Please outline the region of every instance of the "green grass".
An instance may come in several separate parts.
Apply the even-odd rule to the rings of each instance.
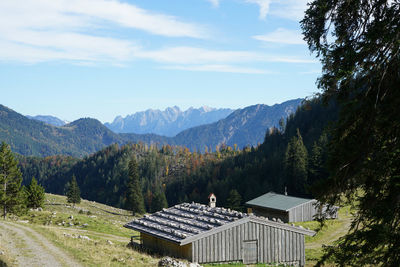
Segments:
[[[339,209],[338,214],[339,218],[334,220],[327,220],[322,228],[320,227],[320,223],[316,221],[304,222],[299,222],[294,224],[297,226],[302,226],[305,228],[309,228],[312,230],[317,231],[317,233],[314,237],[308,236],[305,237],[305,247],[306,261],[311,262],[319,261],[323,254],[322,245],[333,245],[339,238],[343,236],[348,232],[350,225],[352,217],[350,207],[346,206]]]

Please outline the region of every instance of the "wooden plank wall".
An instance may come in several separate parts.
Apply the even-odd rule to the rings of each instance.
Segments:
[[[305,263],[304,235],[287,230],[273,227],[253,222],[248,222],[193,242],[192,245],[192,261],[200,263],[222,262],[235,261],[242,261],[243,257],[242,252],[242,245],[243,241],[248,241],[252,240],[257,241],[258,249],[258,262],[263,263],[285,263],[298,264],[303,267]]]
[[[289,222],[297,222],[310,221],[314,220],[314,216],[317,212],[317,211],[314,205],[315,202],[309,202],[302,205],[296,207],[289,210]]]
[[[143,246],[159,254],[173,256],[179,258],[184,258],[190,260],[191,260],[192,253],[191,244],[186,244],[188,245],[181,246],[178,244],[162,239],[143,233],[141,233],[141,239]]]

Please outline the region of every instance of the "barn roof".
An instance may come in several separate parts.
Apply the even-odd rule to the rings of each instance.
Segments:
[[[196,203],[183,203],[171,207],[129,222],[124,227],[154,236],[183,245],[208,235],[245,222],[250,220],[264,223],[275,227],[286,228],[298,233],[313,235],[315,232],[306,229],[292,226],[286,224],[268,220],[264,218],[252,216],[236,211],[219,207],[212,208],[208,206]]]
[[[247,206],[255,206],[259,207],[275,209],[276,210],[287,211],[295,207],[315,200],[296,197],[279,194],[272,192],[270,192],[251,200],[247,202],[246,203]]]

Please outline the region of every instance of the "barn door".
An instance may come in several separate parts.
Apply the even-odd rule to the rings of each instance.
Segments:
[[[251,241],[244,241],[243,244],[242,248],[243,258],[243,263],[246,264],[250,264],[257,263],[257,250],[258,252],[257,243],[256,239]]]

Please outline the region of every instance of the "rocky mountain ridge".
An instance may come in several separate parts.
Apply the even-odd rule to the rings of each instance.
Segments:
[[[184,130],[194,127],[215,122],[226,117],[234,111],[233,109],[223,108],[218,109],[205,106],[198,108],[191,107],[183,112],[179,107],[175,106],[166,108],[164,111],[156,109],[150,109],[132,114],[125,117],[119,116],[116,117],[112,123],[105,123],[105,126],[117,133],[129,133],[144,134],[151,133],[165,136],[172,137]]]

